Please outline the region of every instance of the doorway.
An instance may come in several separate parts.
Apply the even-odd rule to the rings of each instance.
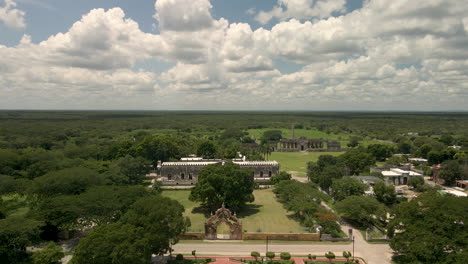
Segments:
[[[231,229],[228,224],[223,221],[217,226],[216,230],[217,238],[218,239],[224,239],[229,240],[230,238],[230,229]]]

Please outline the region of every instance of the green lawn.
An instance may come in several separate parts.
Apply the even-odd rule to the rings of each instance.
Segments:
[[[242,223],[244,231],[251,232],[261,232],[284,233],[288,233],[292,232],[297,233],[302,233],[307,232],[300,228],[300,224],[291,218],[290,215],[276,199],[271,189],[266,189],[262,190],[254,190],[255,202],[248,205],[246,209],[238,214],[238,216]],[[204,232],[204,224],[207,218],[197,210],[198,204],[188,200],[190,190],[164,190],[163,195],[179,201],[185,208],[185,215],[189,217],[192,224],[188,231],[197,232]]]
[[[353,134],[344,133],[336,134],[328,134],[325,132],[314,129],[306,130],[308,129],[295,129],[295,138],[301,137],[305,137],[311,139],[326,139],[340,141],[342,148],[347,148],[347,144],[349,143],[349,139]],[[248,133],[258,139],[260,139],[265,131],[274,130],[278,130],[282,131],[282,138],[292,138],[292,133],[291,129],[277,128],[265,128],[263,129],[251,129],[247,130]],[[382,142],[381,142],[367,138],[359,142],[362,146],[366,147],[371,144],[387,144]]]
[[[342,154],[345,152],[273,152],[269,158],[271,160],[275,160],[279,162],[280,166],[280,170],[289,172],[296,176],[302,177],[306,177],[307,167],[307,162],[312,161],[317,161],[320,155],[330,155],[337,156]]]

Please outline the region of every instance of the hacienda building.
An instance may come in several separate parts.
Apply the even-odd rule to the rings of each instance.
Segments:
[[[157,177],[157,181],[161,182],[162,185],[177,185],[186,186],[195,185],[198,179],[198,175],[203,168],[209,165],[215,164],[219,164],[223,165],[227,162],[232,162],[239,165],[242,168],[246,168],[252,170],[252,176],[257,183],[266,183],[270,182],[272,176],[279,173],[279,163],[275,161],[247,161],[244,159],[225,160],[221,159],[204,159],[200,157],[189,157],[187,158],[183,158],[179,161],[173,162],[159,162],[156,171]]]

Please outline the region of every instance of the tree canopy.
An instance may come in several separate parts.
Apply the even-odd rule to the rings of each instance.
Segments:
[[[62,248],[58,246],[53,242],[50,242],[48,245],[39,251],[33,253],[32,257],[33,261],[34,264],[51,264],[58,263],[60,259],[64,258],[64,254]]]
[[[278,140],[282,139],[282,134],[281,130],[268,130],[263,133],[262,140],[269,141],[280,141]]]
[[[141,184],[143,181],[148,171],[147,167],[150,163],[150,162],[140,157],[133,157],[129,155],[124,156],[126,157],[122,157],[113,162],[111,165],[112,170],[109,172],[114,174],[113,177],[116,177],[115,174],[121,174],[120,180],[114,181],[122,184],[128,184],[132,185],[137,184]]]
[[[81,240],[75,251],[72,262],[76,264],[87,263],[93,264],[120,263],[151,263],[151,255],[155,254],[159,255],[168,252],[172,244],[176,243],[180,234],[182,234],[190,224],[189,219],[183,216],[184,208],[181,204],[174,200],[158,195],[152,195],[140,199],[132,205],[130,209],[121,220],[115,223],[100,226],[89,233],[85,238]]]
[[[95,171],[85,168],[71,168],[58,171],[50,172],[43,176],[35,178],[29,192],[41,198],[50,197],[56,195],[79,194],[83,192],[91,186],[103,183],[103,178]]]
[[[248,202],[253,202],[254,200],[253,192],[254,188],[254,182],[252,170],[247,169],[243,169],[238,165],[231,162],[228,162],[223,165],[219,164],[215,164],[204,167],[199,174],[197,183],[192,189],[189,197],[191,201],[196,201],[200,202],[206,207],[211,210],[214,210],[220,207],[224,201],[226,207],[233,208],[239,208],[243,206]]]
[[[341,201],[336,203],[335,207],[340,214],[344,217],[348,219],[353,221],[359,225],[364,226],[368,226],[369,223],[373,222],[375,216],[377,218],[384,216],[386,210],[384,205],[378,202],[375,198],[366,196],[350,196],[345,199]]]
[[[273,175],[271,179],[271,183],[274,185],[282,181],[287,181],[292,179],[292,175],[284,171],[282,171],[276,175]]]
[[[39,221],[34,220],[23,217],[9,217],[5,219],[0,219],[0,263],[20,263],[26,260],[30,256],[26,251],[26,247],[31,245],[34,243],[39,241],[40,228],[43,223]]]
[[[215,158],[217,150],[216,151],[216,147],[213,142],[209,141],[203,141],[199,146],[197,150],[197,156],[206,158],[207,159],[211,159]]]
[[[358,195],[363,195],[368,188],[368,186],[360,181],[360,180],[347,176],[340,179],[333,179],[333,182],[331,187],[332,189],[332,197],[336,200],[334,201],[339,201],[343,200],[349,196],[355,195],[360,196]]]
[[[427,192],[408,202],[397,205],[392,212],[394,216],[388,226],[391,239],[390,246],[398,253],[404,255],[405,263],[464,263],[466,260],[466,250],[468,247],[468,216],[466,207],[468,203],[468,198],[464,197],[459,197],[445,196],[435,192]]]
[[[396,192],[395,191],[395,187],[391,185],[387,186],[382,182],[378,182],[373,186],[375,198],[380,202],[388,206],[392,205],[397,202]]]

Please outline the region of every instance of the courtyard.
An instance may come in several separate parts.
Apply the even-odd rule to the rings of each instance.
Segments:
[[[249,203],[245,209],[237,214],[238,218],[242,222],[244,232],[260,232],[283,233],[306,233],[307,230],[302,229],[299,223],[293,219],[290,212],[288,212],[283,208],[282,204],[277,201],[274,194],[271,189],[254,190],[255,201],[253,203]],[[162,194],[178,201],[185,207],[185,216],[189,217],[191,221],[191,226],[189,229],[190,232],[204,232],[204,224],[208,217],[201,211],[200,204],[189,200],[190,190],[164,190]]]

